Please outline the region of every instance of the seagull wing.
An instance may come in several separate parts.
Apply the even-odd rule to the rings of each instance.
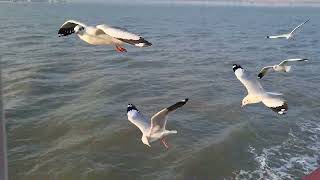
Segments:
[[[290,33],[291,34],[303,25],[309,21],[311,20],[309,18],[308,20],[302,23],[293,29]]]
[[[150,125],[145,118],[141,112],[132,104],[128,104],[127,111],[128,120],[139,128],[143,134],[148,132],[150,128]]]
[[[86,25],[80,22],[73,20],[69,20],[65,22],[60,28],[58,32],[59,35],[62,36],[67,36],[74,33],[74,28],[78,25],[83,26],[81,27],[86,27]]]
[[[167,121],[167,117],[170,112],[172,112],[186,104],[188,100],[188,98],[183,100],[182,100],[169,107],[163,109],[154,115],[152,116],[151,121],[151,125],[150,134],[157,133],[157,132],[165,130],[166,123]]]
[[[263,67],[260,71],[258,75],[258,76],[260,79],[264,76],[265,76],[268,71],[274,68],[272,67],[274,66],[265,66],[267,67]]]
[[[280,66],[284,66],[288,64],[290,62],[308,61],[308,59],[302,58],[296,58],[294,59],[287,59],[282,61],[279,65]]]
[[[249,77],[246,72],[242,69],[241,70],[240,68],[235,71],[235,74],[238,79],[244,85],[247,90],[248,94],[254,95],[256,94],[260,94],[264,92],[264,90],[260,83],[258,82],[256,78]]]
[[[262,98],[262,103],[275,112],[277,112],[279,114],[284,114],[286,113],[288,109],[288,105],[286,101],[282,98],[278,95],[280,94],[272,93],[265,93],[265,94]]]
[[[96,26],[96,28],[100,29],[110,36],[126,43],[131,44],[136,46],[141,47],[151,46],[152,44],[143,38],[138,35],[129,32],[123,28],[113,27],[108,26],[104,24]]]

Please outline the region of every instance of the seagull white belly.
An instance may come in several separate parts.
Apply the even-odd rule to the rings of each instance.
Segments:
[[[94,45],[101,45],[118,44],[122,44],[120,40],[115,41],[115,39],[109,36],[93,36],[85,34],[81,35],[79,35],[79,38],[88,43]]]
[[[163,137],[163,133],[157,133],[155,134],[150,135],[152,136],[148,136],[149,142],[151,143],[158,140]]]
[[[274,68],[275,71],[280,72],[286,72],[286,66],[278,66]]]

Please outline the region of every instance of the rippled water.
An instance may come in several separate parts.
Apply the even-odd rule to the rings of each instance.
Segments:
[[[8,4],[0,3],[0,11],[1,47],[0,51],[3,67],[5,102],[8,133],[9,171],[10,180],[91,180],[114,179],[264,179],[298,179],[319,166],[320,132],[319,118],[320,114],[319,39],[319,8],[290,8],[199,6],[169,5],[119,5],[111,4],[99,5],[79,4],[57,5],[33,4]],[[289,103],[288,115],[280,116],[260,104],[249,106],[242,109],[240,103],[246,92],[232,71],[232,64],[238,63],[254,74],[263,66],[278,63],[281,59],[303,57],[311,59],[309,63],[294,66],[292,72],[287,74],[270,74],[261,82],[268,91],[282,92]],[[128,46],[128,53],[118,55],[111,46],[89,46],[75,37],[58,38],[57,29],[66,19],[75,19],[91,24],[106,23],[127,28],[134,32],[138,32],[153,43],[153,47],[141,49]],[[171,149],[166,150],[158,143],[153,143],[151,149],[142,144],[140,131],[127,121],[126,112],[127,103],[134,103],[148,117],[159,110],[185,97],[190,97],[189,103],[169,117],[168,129],[177,129],[179,133],[168,138]],[[263,36],[284,32],[308,18],[312,20],[301,29],[294,40],[266,40]]]

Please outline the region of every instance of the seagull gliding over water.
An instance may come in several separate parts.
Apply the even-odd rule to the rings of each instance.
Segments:
[[[289,39],[293,37],[293,33],[299,28],[310,20],[309,18],[308,20],[302,23],[293,29],[290,33],[278,35],[268,36],[265,38],[271,39],[284,38]]]
[[[174,112],[177,109],[185,105],[188,100],[189,99],[184,99],[167,108],[165,108],[160,111],[152,116],[150,124],[145,118],[139,110],[132,104],[128,104],[127,111],[128,120],[132,123],[136,125],[141,131],[142,133],[142,137],[141,139],[144,144],[150,147],[152,146],[149,144],[155,141],[160,140],[166,148],[169,148],[165,140],[165,137],[170,134],[175,134],[178,132],[175,130],[167,130],[166,127],[167,117],[170,112]]]
[[[143,38],[135,34],[131,33],[126,30],[121,28],[108,26],[104,24],[98,25],[96,27],[92,26],[88,26],[80,22],[73,20],[68,20],[61,26],[58,32],[59,36],[66,36],[70,35],[74,33],[82,40],[90,44],[95,45],[113,45],[118,52],[124,52],[128,51],[122,46],[126,43],[139,47],[147,47],[153,45],[147,41]]]
[[[291,62],[300,62],[304,61],[305,62],[309,60],[307,59],[295,58],[297,59],[291,59],[283,60],[280,64],[271,66],[267,66],[262,68],[258,75],[258,79],[259,77],[260,79],[268,73],[266,72],[268,72],[272,69],[277,72],[289,72],[291,70],[291,66],[288,66],[288,63]]]
[[[269,108],[279,114],[284,114],[286,113],[288,109],[288,105],[286,101],[279,96],[283,94],[270,92],[266,92],[256,78],[250,77],[246,74],[245,70],[239,65],[238,64],[234,64],[233,66],[233,70],[238,80],[244,85],[247,90],[248,94],[242,101],[242,107],[248,104],[252,104],[261,102]]]

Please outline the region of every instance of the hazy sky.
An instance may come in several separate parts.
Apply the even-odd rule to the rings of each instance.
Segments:
[[[71,2],[107,2],[126,2],[133,3],[137,2],[148,3],[152,2],[167,3],[175,3],[179,2],[184,3],[213,3],[217,2],[222,3],[232,3],[261,4],[269,4],[273,5],[280,4],[316,4],[314,3],[320,4],[320,0],[68,0]]]

